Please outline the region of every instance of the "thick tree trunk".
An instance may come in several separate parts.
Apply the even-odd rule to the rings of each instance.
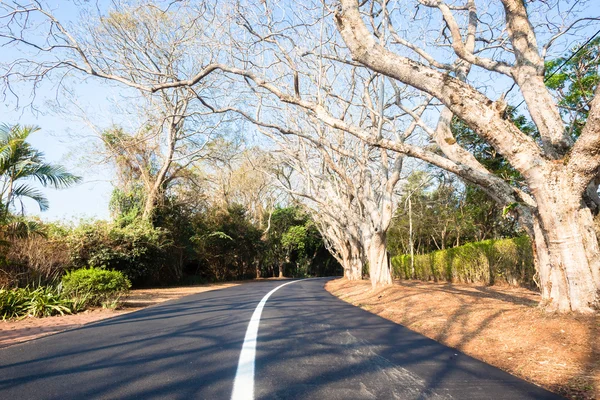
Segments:
[[[588,312],[599,306],[600,282],[600,254],[597,237],[594,227],[592,214],[579,195],[574,194],[566,185],[557,185],[555,180],[548,180],[545,186],[554,186],[538,188],[534,192],[538,207],[534,222],[534,238],[537,269],[539,274],[543,303],[549,310]]]
[[[344,270],[346,279],[354,281],[357,280],[362,280],[362,264],[355,259],[348,259],[344,266]]]
[[[362,257],[359,248],[354,244],[349,243],[344,252],[343,251],[344,263],[343,262],[344,270],[344,274],[347,280],[362,280],[362,272],[363,266]]]
[[[367,256],[369,264],[369,273],[373,289],[392,284],[391,270],[386,245],[386,237],[385,233],[379,232],[373,235],[369,241],[367,247]]]
[[[282,278],[284,277],[284,263],[279,263],[278,267],[279,269],[279,276],[277,277]]]

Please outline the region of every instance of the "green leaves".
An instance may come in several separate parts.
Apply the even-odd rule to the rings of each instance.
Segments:
[[[130,282],[121,272],[96,269],[83,269],[73,271],[64,276],[60,285],[56,286],[41,286],[33,288],[0,289],[0,319],[4,320],[8,319],[30,317],[43,317],[68,314],[79,312],[90,306],[104,305],[113,306],[117,303],[119,298],[128,291],[131,286]]]
[[[88,269],[80,269],[69,272],[62,278],[62,283],[65,294],[73,298],[77,302],[79,307],[92,306],[110,304],[117,300],[131,288],[131,283],[121,271],[107,270],[96,268],[90,268]]]
[[[557,58],[546,63],[546,84],[559,99],[559,108],[572,137],[577,138],[580,134],[588,115],[590,103],[594,96],[595,89],[600,81],[598,70],[600,63],[600,36],[581,48],[574,48],[568,56]]]
[[[227,240],[233,241],[234,239],[230,236],[225,233],[220,231],[215,231],[217,232],[213,232],[207,235],[207,237],[214,238],[222,239]]]
[[[0,289],[0,317],[2,320],[15,318],[32,317],[45,317],[59,314],[62,315],[72,313],[71,300],[65,296],[60,287],[42,286],[34,289],[28,288],[8,289]]]
[[[519,205],[516,203],[511,203],[502,208],[504,209],[502,211],[502,216],[505,217],[515,208]]]
[[[15,126],[0,125],[0,202],[6,210],[20,198],[28,198],[34,200],[43,212],[49,207],[47,199],[41,191],[24,182],[33,180],[39,182],[43,187],[65,188],[80,182],[81,178],[70,173],[62,166],[51,164],[45,162],[43,153],[33,148],[26,140],[33,133],[39,131],[40,127],[13,125]]]
[[[307,230],[305,226],[291,226],[282,236],[281,241],[283,246],[292,250],[297,250],[302,254],[307,246]]]

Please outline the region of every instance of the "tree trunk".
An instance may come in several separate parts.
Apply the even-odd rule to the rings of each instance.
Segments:
[[[415,279],[414,255],[414,244],[413,235],[412,212],[412,203],[410,195],[408,199],[409,211],[409,242],[410,250],[411,270],[411,274],[410,279]]]
[[[362,273],[363,265],[362,258],[360,250],[356,244],[348,243],[343,255],[344,259],[344,272],[346,279],[351,280],[362,280]]]
[[[279,276],[277,277],[282,278],[284,277],[284,263],[280,262],[278,266],[279,268]]]
[[[362,264],[355,259],[350,258],[344,265],[344,270],[346,279],[353,281],[358,280],[362,280]]]
[[[391,270],[386,245],[386,234],[381,232],[376,232],[371,238],[367,246],[367,256],[369,264],[369,273],[373,289],[392,284]]]
[[[153,187],[147,190],[146,198],[142,215],[142,220],[150,220],[152,217],[158,201],[159,192],[157,188]]]
[[[543,303],[549,310],[589,312],[599,305],[600,281],[600,254],[597,237],[594,227],[592,214],[579,195],[575,194],[567,185],[561,185],[559,179],[548,179],[545,184],[534,188],[534,193],[537,203],[537,211],[534,222],[535,259],[539,276]]]

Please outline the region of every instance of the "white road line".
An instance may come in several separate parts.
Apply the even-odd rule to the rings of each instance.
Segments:
[[[282,287],[295,282],[299,282],[299,280],[295,280],[283,284],[275,288],[264,296],[256,308],[252,316],[247,329],[238,364],[231,400],[254,400],[254,387],[255,357],[258,329],[263,308],[271,295]]]

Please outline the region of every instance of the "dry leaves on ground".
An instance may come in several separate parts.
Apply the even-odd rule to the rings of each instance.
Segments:
[[[600,315],[589,316],[549,314],[538,308],[539,294],[523,288],[478,286],[457,284],[401,281],[387,288],[372,290],[370,282],[340,279],[328,282],[326,289],[342,299],[424,335],[550,390],[573,399],[600,399]]]

